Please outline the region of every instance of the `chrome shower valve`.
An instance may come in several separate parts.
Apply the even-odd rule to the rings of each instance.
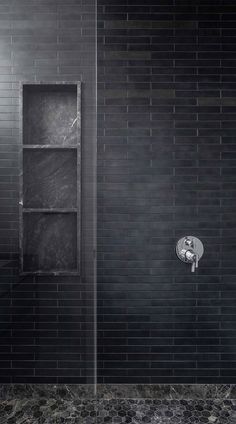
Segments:
[[[191,264],[191,272],[195,272],[195,269],[198,268],[198,263],[202,256],[204,251],[203,245],[201,241],[197,238],[193,236],[187,236],[182,238],[177,242],[176,249],[176,253],[179,259],[184,262],[187,263]]]

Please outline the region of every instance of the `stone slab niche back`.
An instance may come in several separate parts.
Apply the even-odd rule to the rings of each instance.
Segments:
[[[80,217],[81,167],[81,86],[79,82],[73,83],[64,83],[45,83],[23,83],[21,87],[21,110],[22,114],[21,143],[21,162],[22,170],[20,182],[20,274],[80,275]]]

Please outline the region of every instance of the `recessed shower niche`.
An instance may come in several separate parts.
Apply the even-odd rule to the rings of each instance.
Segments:
[[[80,83],[65,83],[47,84],[40,83],[36,84],[22,84],[21,96],[22,100],[22,172],[20,184],[20,247],[21,273],[50,274],[79,274],[80,242],[80,188],[81,184],[80,171],[80,124],[81,104],[80,100],[81,90]]]

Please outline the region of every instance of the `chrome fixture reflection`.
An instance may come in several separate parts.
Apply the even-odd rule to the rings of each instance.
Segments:
[[[204,248],[202,243],[201,240],[196,237],[192,236],[185,236],[178,241],[176,247],[176,253],[179,259],[184,262],[187,263],[191,264],[191,272],[195,272],[195,269],[198,268],[198,264],[204,252]]]

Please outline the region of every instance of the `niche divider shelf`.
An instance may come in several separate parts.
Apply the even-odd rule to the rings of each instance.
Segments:
[[[63,275],[80,275],[80,234],[81,170],[81,82],[33,83],[21,83],[20,103],[21,109],[21,139],[20,158],[21,162],[19,211],[20,225],[20,273],[24,275],[30,274]]]

